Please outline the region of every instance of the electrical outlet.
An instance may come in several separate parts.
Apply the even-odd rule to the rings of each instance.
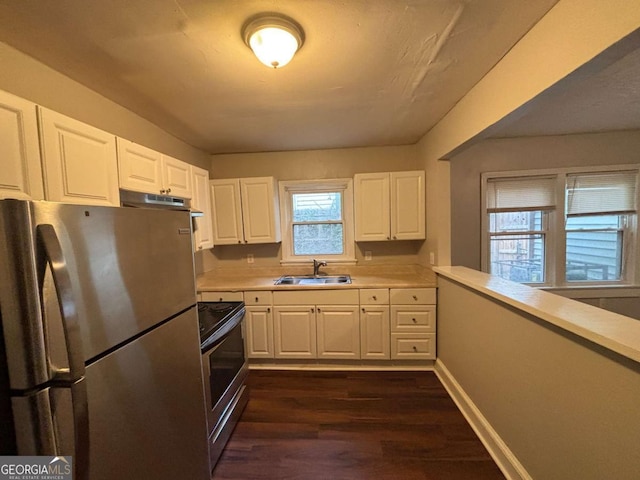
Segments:
[[[369,261],[372,260],[372,252],[370,251],[366,251],[364,252],[365,254],[364,259],[365,261]]]
[[[254,255],[252,254],[247,254],[247,263],[249,264],[253,264],[254,262]]]
[[[429,255],[429,260],[431,265],[435,265],[435,254],[434,252],[430,252]]]

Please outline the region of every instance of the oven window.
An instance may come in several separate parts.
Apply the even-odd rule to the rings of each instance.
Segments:
[[[214,408],[244,364],[244,350],[241,326],[239,324],[228,334],[220,344],[208,353],[208,358],[210,369],[211,408]]]

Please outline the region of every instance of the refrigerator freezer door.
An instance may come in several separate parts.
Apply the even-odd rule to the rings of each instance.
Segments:
[[[174,480],[178,479],[209,480],[206,420],[199,345],[199,332],[196,312],[193,308],[104,357],[87,367],[87,377],[90,430],[90,480],[135,479]]]
[[[51,225],[59,241],[65,259],[76,304],[84,361],[88,362],[196,303],[189,212],[163,211],[146,209],[78,206],[36,201],[32,205],[35,226]],[[58,301],[52,294],[43,299],[45,312],[57,310],[47,306]],[[50,342],[55,345],[61,343],[54,339]]]

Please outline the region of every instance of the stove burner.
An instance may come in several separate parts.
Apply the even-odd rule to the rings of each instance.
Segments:
[[[204,308],[208,308],[210,311],[217,312],[221,312],[232,309],[234,305],[230,303],[224,303],[212,302],[207,304]],[[203,307],[198,307],[201,308]]]
[[[213,340],[213,336],[222,328],[223,328],[227,321],[237,315],[241,310],[244,315],[244,302],[198,302],[198,314],[201,343],[201,348],[203,348]]]

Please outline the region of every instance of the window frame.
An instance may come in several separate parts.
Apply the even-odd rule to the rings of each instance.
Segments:
[[[611,287],[637,285],[640,256],[638,252],[638,216],[640,212],[640,189],[638,185],[640,174],[640,168],[638,164],[616,165],[592,167],[573,167],[537,170],[529,170],[493,172],[486,172],[481,175],[481,270],[488,273],[490,265],[490,254],[489,207],[487,203],[487,187],[489,179],[517,179],[529,177],[555,176],[556,204],[554,209],[548,211],[548,237],[545,244],[545,265],[546,271],[544,283],[524,283],[533,287],[548,288]],[[565,227],[567,178],[569,175],[582,174],[615,173],[623,171],[634,171],[636,176],[636,213],[627,214],[627,225],[623,233],[622,270],[620,279],[607,281],[566,281],[566,257],[567,231]]]
[[[279,185],[282,251],[281,264],[293,264],[310,263],[314,259],[323,260],[333,264],[356,264],[354,234],[353,195],[353,180],[349,178],[339,179],[280,181]],[[317,193],[320,192],[342,192],[342,217],[344,250],[342,255],[329,254],[299,255],[294,255],[293,232],[293,205],[292,198],[293,194],[308,193]]]

